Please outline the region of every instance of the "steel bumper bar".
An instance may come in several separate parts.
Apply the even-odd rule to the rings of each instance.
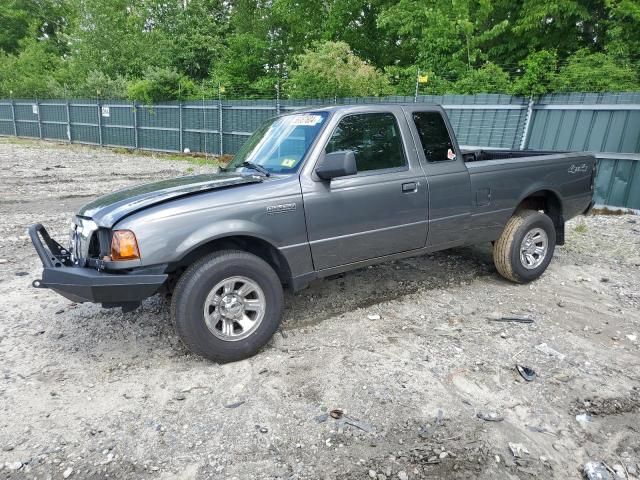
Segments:
[[[75,302],[88,302],[108,304],[131,304],[138,303],[144,299],[155,294],[167,278],[167,274],[147,273],[132,271],[124,273],[110,273],[91,268],[81,267],[72,265],[68,252],[50,237],[44,227],[40,224],[36,224],[29,227],[29,233],[32,242],[43,264],[43,270],[42,279],[34,280],[32,284],[35,288],[48,288]]]

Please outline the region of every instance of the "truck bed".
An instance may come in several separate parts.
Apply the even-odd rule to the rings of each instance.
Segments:
[[[479,240],[493,240],[500,235],[506,222],[522,199],[543,193],[552,197],[564,221],[586,211],[591,201],[595,159],[592,154],[577,152],[557,152],[506,150],[462,150],[470,176],[473,206],[470,236],[476,244]]]

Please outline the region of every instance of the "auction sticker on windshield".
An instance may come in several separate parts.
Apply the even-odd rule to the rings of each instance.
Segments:
[[[286,158],[281,161],[281,166],[288,168],[290,168],[294,167],[297,161],[296,159],[290,158]]]
[[[304,126],[314,126],[322,121],[322,116],[318,115],[295,115],[291,122],[291,125]]]

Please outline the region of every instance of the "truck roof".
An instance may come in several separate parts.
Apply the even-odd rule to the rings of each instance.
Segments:
[[[315,106],[306,106],[303,108],[284,113],[283,115],[310,112],[322,112],[320,111],[331,112],[341,110],[352,110],[356,111],[360,110],[387,111],[391,107],[414,107],[418,105],[423,106],[426,108],[444,111],[444,110],[440,104],[414,103],[404,102],[406,103],[374,103],[346,104],[341,104],[325,106],[321,105]]]

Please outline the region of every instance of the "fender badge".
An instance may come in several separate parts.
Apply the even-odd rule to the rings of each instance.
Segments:
[[[580,172],[587,172],[589,168],[588,168],[587,164],[583,163],[584,164],[577,165],[573,164],[569,167],[568,172],[568,173],[573,174]]]
[[[285,213],[287,212],[296,210],[296,203],[285,203],[287,204],[282,204],[267,206],[266,209],[266,213],[268,214],[272,214]]]

